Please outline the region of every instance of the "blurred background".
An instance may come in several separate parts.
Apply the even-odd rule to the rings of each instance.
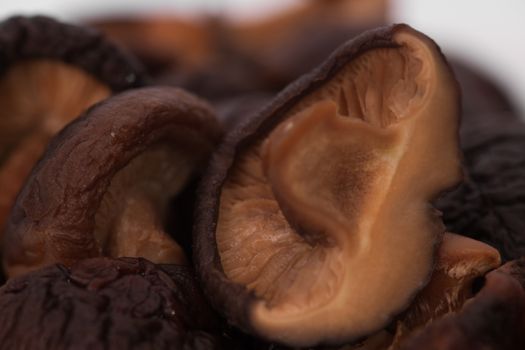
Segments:
[[[525,24],[522,17],[525,12],[525,0],[508,0],[497,2],[487,0],[469,1],[441,0],[393,0],[389,2],[385,0],[366,0],[361,2],[370,4],[363,7],[386,6],[384,22],[405,22],[424,32],[436,40],[446,54],[468,63],[470,67],[481,71],[499,86],[523,113],[525,109],[525,69],[521,68],[525,60]],[[22,1],[2,0],[0,15],[2,19],[15,14],[47,14],[66,21],[83,22],[113,17],[171,15],[187,18],[197,18],[204,14],[227,17],[232,21],[241,23],[264,19],[305,2],[298,0],[281,0],[277,1],[259,0],[246,1],[238,0],[180,0],[176,1],[164,0],[137,1],[119,0],[26,0]]]

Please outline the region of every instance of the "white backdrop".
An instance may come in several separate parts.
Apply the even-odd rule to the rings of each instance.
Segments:
[[[525,111],[525,28],[525,0],[392,0],[393,4],[391,14],[392,21],[408,23],[432,37],[438,42],[445,52],[469,60],[486,71],[502,84],[518,106]],[[87,17],[120,13],[173,11],[178,13],[191,14],[203,9],[216,13],[225,13],[234,17],[248,17],[276,11],[300,0],[176,0],[150,0],[146,1],[128,0],[0,0],[0,17],[4,18],[14,14],[33,14],[42,13],[55,16],[64,20],[74,20]]]

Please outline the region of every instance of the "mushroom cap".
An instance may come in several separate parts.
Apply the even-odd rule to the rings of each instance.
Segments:
[[[12,279],[0,289],[0,343],[6,348],[56,349],[75,348],[100,348],[117,349],[137,347],[148,349],[198,348],[203,349],[231,348],[231,341],[224,337],[224,330],[218,317],[209,306],[197,285],[191,267],[175,265],[156,265],[142,258],[95,258],[82,261],[69,268],[62,265],[52,265],[24,276]]]
[[[316,69],[288,86],[252,120],[231,132],[213,157],[200,189],[197,217],[194,232],[195,264],[206,293],[214,305],[234,324],[253,334],[292,346],[308,346],[356,341],[381,329],[408,306],[415,295],[428,281],[432,272],[434,255],[444,230],[439,214],[430,204],[438,195],[461,180],[458,132],[460,100],[457,82],[439,49],[429,38],[405,25],[395,25],[368,32],[343,45]]]
[[[113,257],[128,256],[148,257],[158,263],[180,262],[181,249],[164,231],[164,220],[170,200],[178,194],[202,168],[222,132],[208,104],[177,88],[158,87],[132,90],[115,96],[93,106],[54,137],[42,158],[33,170],[18,197],[9,220],[4,239],[4,265],[8,275],[12,276],[53,263],[71,264],[82,259],[104,255]]]
[[[59,22],[51,18],[42,16],[28,17],[16,16],[0,22],[0,101],[2,108],[0,115],[0,186],[2,190],[0,194],[0,236],[4,228],[5,221],[11,209],[17,194],[33,166],[43,153],[50,138],[66,124],[91,105],[107,97],[112,93],[144,85],[148,79],[141,66],[127,53],[95,30]]]

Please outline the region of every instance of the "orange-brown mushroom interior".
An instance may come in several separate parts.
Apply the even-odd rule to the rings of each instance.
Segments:
[[[42,154],[50,138],[66,124],[77,116],[89,106],[109,96],[111,92],[108,87],[85,72],[73,66],[61,62],[42,59],[33,59],[14,64],[0,77],[0,104],[3,108],[0,112],[0,189],[0,233],[3,228],[5,221],[17,194],[33,166]]]
[[[289,111],[278,126],[238,157],[222,190],[216,238],[223,269],[227,277],[253,291],[259,298],[250,312],[255,328],[265,336],[293,345],[310,345],[342,339],[354,339],[377,330],[408,305],[415,293],[425,285],[431,273],[435,248],[444,227],[429,202],[440,192],[458,182],[461,176],[457,139],[458,105],[456,84],[433,44],[417,34],[401,30],[394,35],[398,48],[381,48],[368,51],[347,64],[329,82],[304,98]]]

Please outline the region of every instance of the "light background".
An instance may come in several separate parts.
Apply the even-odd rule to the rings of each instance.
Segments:
[[[405,22],[424,32],[436,40],[446,53],[470,61],[474,66],[482,69],[503,86],[516,105],[525,111],[525,18],[525,0],[392,0],[390,19],[394,22]],[[190,15],[195,14],[204,9],[213,13],[222,13],[237,18],[249,18],[263,14],[270,14],[297,2],[300,0],[163,0],[137,1],[133,0],[0,0],[0,18],[16,14],[46,14],[70,21],[97,16],[128,13],[161,12],[165,14],[170,12]]]

